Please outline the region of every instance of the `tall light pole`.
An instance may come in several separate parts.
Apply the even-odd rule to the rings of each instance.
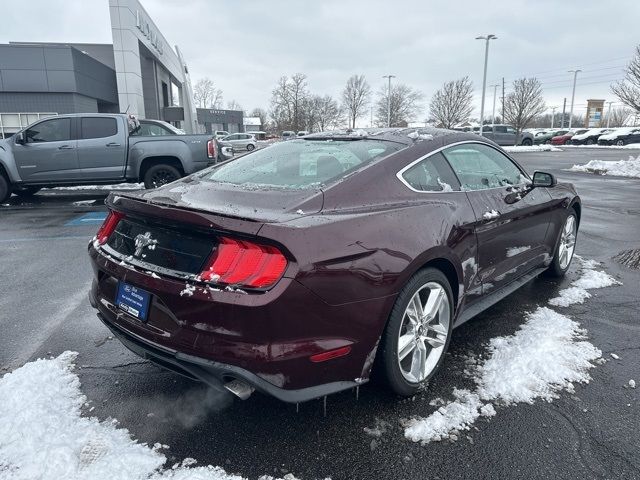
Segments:
[[[569,125],[569,129],[571,129],[572,121],[573,110],[574,106],[575,92],[577,76],[577,74],[582,71],[578,69],[576,70],[570,70],[569,73],[574,73],[573,84],[571,103],[570,110]]]
[[[607,116],[607,128],[611,127],[610,126],[611,112],[612,103],[614,103],[610,101],[608,102],[609,104]]]
[[[552,107],[552,111],[551,126],[550,128],[553,129],[554,127],[555,112],[558,107]]]
[[[387,127],[391,127],[391,121],[390,123],[391,117],[391,79],[396,77],[394,76],[396,75],[386,75],[382,77],[384,78],[388,78],[388,102],[387,123]]]
[[[493,34],[488,34],[490,35],[476,37],[477,40],[486,40],[485,51],[484,69],[483,78],[482,94],[481,101],[480,124],[480,135],[483,136],[483,129],[484,107],[485,99],[486,81],[488,60],[489,42],[493,39],[497,39],[497,36]]]
[[[492,129],[495,133],[495,112],[496,102],[497,88],[501,85],[495,84],[497,85],[493,85],[494,89],[493,103],[492,118],[492,125],[493,125]]]

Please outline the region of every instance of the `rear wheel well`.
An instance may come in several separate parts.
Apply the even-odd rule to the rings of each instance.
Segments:
[[[575,202],[572,206],[571,204],[571,208],[573,208],[576,213],[578,225],[580,224],[581,216],[581,206],[579,202]]]
[[[10,180],[7,172],[2,164],[0,164],[0,175],[4,177],[7,181],[9,184],[10,182]]]
[[[149,157],[144,159],[140,167],[139,174],[139,181],[143,181],[146,173],[152,166],[159,165],[169,165],[174,167],[179,170],[182,176],[184,176],[184,169],[179,159],[175,157],[163,156],[157,156],[155,157]]]
[[[442,272],[446,277],[450,285],[454,297],[453,300],[453,308],[457,305],[459,293],[459,280],[457,272],[453,263],[446,259],[442,258],[438,258],[429,261],[422,266],[422,268],[427,268],[429,267],[434,268]]]

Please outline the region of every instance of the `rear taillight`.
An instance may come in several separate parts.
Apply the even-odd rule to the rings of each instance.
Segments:
[[[207,143],[207,154],[210,159],[216,158],[216,148],[215,141],[210,139]]]
[[[283,274],[287,265],[287,261],[283,254],[275,247],[255,243],[244,240],[237,240],[226,237],[222,237],[215,253],[211,260],[200,276],[203,280],[232,285],[240,285],[248,287],[261,288],[272,286]]]
[[[108,215],[98,231],[96,237],[97,242],[101,245],[105,243],[113,232],[117,226],[119,222],[125,216],[122,212],[109,211]]]

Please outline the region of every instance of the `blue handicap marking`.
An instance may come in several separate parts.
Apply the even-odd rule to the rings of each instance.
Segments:
[[[64,224],[66,226],[101,225],[106,218],[107,214],[106,212],[89,212],[73,219]]]

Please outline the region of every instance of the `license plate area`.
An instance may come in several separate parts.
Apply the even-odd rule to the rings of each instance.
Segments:
[[[118,308],[135,318],[146,322],[148,313],[151,296],[149,292],[124,282],[118,282],[118,287],[116,295],[115,303]]]

